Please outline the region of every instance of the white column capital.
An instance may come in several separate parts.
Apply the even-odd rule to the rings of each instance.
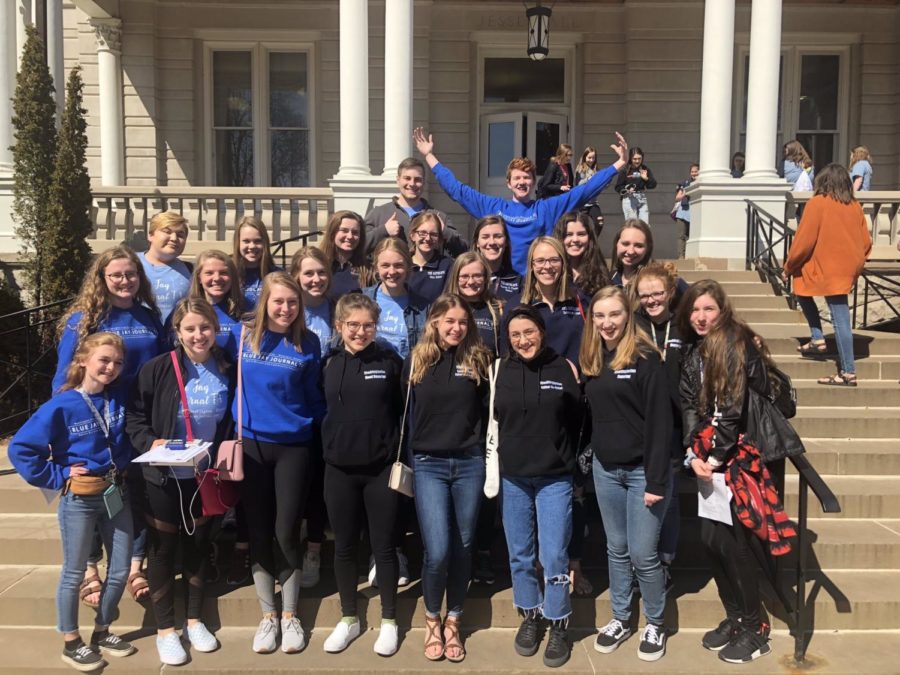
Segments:
[[[110,52],[116,54],[121,54],[122,27],[122,23],[121,19],[115,18],[92,18],[88,21],[94,31],[95,37],[97,41],[97,48],[98,52]]]

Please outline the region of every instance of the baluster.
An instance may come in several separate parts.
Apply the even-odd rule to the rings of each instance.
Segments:
[[[132,205],[133,211],[132,225],[129,234],[129,239],[134,240],[136,233],[147,233],[149,213],[148,204],[148,198],[140,196],[136,196],[133,201]]]
[[[258,218],[269,228],[270,238],[271,241],[276,241],[283,238],[283,231],[281,227],[281,222],[276,203],[277,199],[261,198],[255,203],[259,208]]]
[[[308,198],[299,198],[294,202],[298,212],[298,230],[297,234],[304,234],[314,230],[314,223],[311,210],[312,204],[312,200]]]
[[[130,196],[126,195],[117,195],[114,199],[113,229],[111,239],[118,243],[126,242],[130,234],[131,224]]]
[[[94,221],[95,227],[93,238],[98,241],[109,238],[109,234],[111,210],[111,198],[107,196],[99,196],[94,199],[95,207]]]
[[[888,245],[891,241],[891,220],[890,215],[891,203],[876,203],[873,204],[873,245]]]
[[[189,227],[195,234],[193,235],[196,240],[205,240],[209,238],[209,234],[205,231],[202,209],[203,202],[201,196],[185,196],[182,200],[183,215],[187,219]]]

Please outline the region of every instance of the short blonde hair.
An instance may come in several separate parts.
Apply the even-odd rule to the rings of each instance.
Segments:
[[[154,215],[151,219],[148,226],[148,235],[152,235],[158,230],[167,227],[171,229],[184,228],[185,232],[189,232],[189,227],[187,219],[182,215],[173,211],[164,211]]]

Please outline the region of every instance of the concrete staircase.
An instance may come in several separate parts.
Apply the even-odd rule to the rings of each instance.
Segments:
[[[794,424],[805,440],[810,460],[840,500],[842,513],[824,517],[810,494],[810,538],[814,540],[808,566],[811,615],[816,631],[809,657],[823,672],[895,672],[894,656],[900,637],[900,335],[859,332],[856,337],[860,385],[857,389],[817,386],[814,378],[832,373],[834,365],[801,359],[794,349],[808,332],[800,314],[789,309],[756,274],[717,260],[680,261],[681,274],[688,282],[712,276],[722,282],[741,314],[766,340],[777,361],[793,378],[799,394],[799,412]],[[502,575],[492,588],[473,587],[466,605],[469,657],[463,664],[429,663],[421,655],[423,603],[417,582],[400,593],[398,619],[402,629],[409,628],[399,654],[391,659],[372,658],[373,628],[342,656],[323,655],[320,645],[341,614],[328,562],[332,550],[326,545],[322,583],[314,590],[302,592],[299,614],[305,627],[313,629],[312,643],[303,655],[259,657],[250,653],[249,643],[259,617],[253,587],[234,589],[214,584],[205,610],[208,624],[217,629],[224,648],[214,655],[200,655],[182,671],[278,673],[300,669],[317,672],[435,671],[526,672],[543,669],[539,660],[515,656],[511,645],[518,622],[508,578]],[[54,596],[61,556],[55,511],[38,492],[14,476],[0,477],[0,642],[14,658],[0,660],[0,672],[66,672],[58,656],[59,640],[51,629],[55,614]],[[658,664],[645,664],[635,658],[636,638],[613,655],[599,655],[591,649],[593,628],[610,617],[602,529],[596,515],[592,516],[584,563],[595,586],[594,598],[575,598],[571,624],[576,642],[572,659],[563,670],[590,673],[603,669],[618,672],[722,672],[729,668],[699,646],[699,633],[717,624],[723,613],[700,551],[693,486],[685,480],[680,496],[683,509],[682,536],[674,575],[676,586],[669,603],[667,623],[678,632],[669,641],[669,654]],[[783,609],[771,598],[768,603],[775,634],[775,655],[752,664],[746,670],[765,673],[789,668],[794,642],[787,636]],[[153,615],[125,595],[120,606],[119,632],[135,631],[132,636],[153,635]],[[159,672],[152,636],[139,639],[140,654],[112,666],[127,672]],[[378,596],[361,577],[360,606],[369,627],[377,627],[380,615]],[[797,476],[788,468],[786,506],[793,517],[797,508]],[[500,568],[505,556],[500,533],[493,555]],[[93,615],[82,607],[81,624],[89,627]],[[413,569],[418,570],[418,555],[412,554]]]

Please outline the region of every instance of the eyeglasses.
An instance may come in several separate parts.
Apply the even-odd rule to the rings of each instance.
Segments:
[[[126,280],[130,281],[138,278],[139,276],[137,272],[115,273],[106,275],[107,278],[117,283]]]
[[[472,274],[459,275],[458,280],[462,283],[468,283],[474,281],[484,281],[486,275],[482,273],[476,273]]]
[[[435,232],[430,232],[418,230],[413,233],[413,237],[422,240],[428,239],[431,240],[437,240],[439,235]]]
[[[537,268],[541,268],[547,266],[554,267],[559,267],[562,263],[562,259],[559,257],[552,257],[550,258],[538,258],[533,260],[532,263],[533,267]]]
[[[651,300],[651,299],[657,301],[661,300],[665,297],[666,293],[665,291],[656,291],[651,293],[645,294],[639,294],[638,297],[641,302],[647,302]]]
[[[527,329],[521,332],[513,332],[509,334],[509,338],[511,342],[519,342],[523,339],[530,340],[534,338],[539,334],[539,329]]]
[[[377,323],[344,322],[344,325],[349,331],[355,333],[361,330],[367,333],[370,333],[375,331],[377,327]]]

